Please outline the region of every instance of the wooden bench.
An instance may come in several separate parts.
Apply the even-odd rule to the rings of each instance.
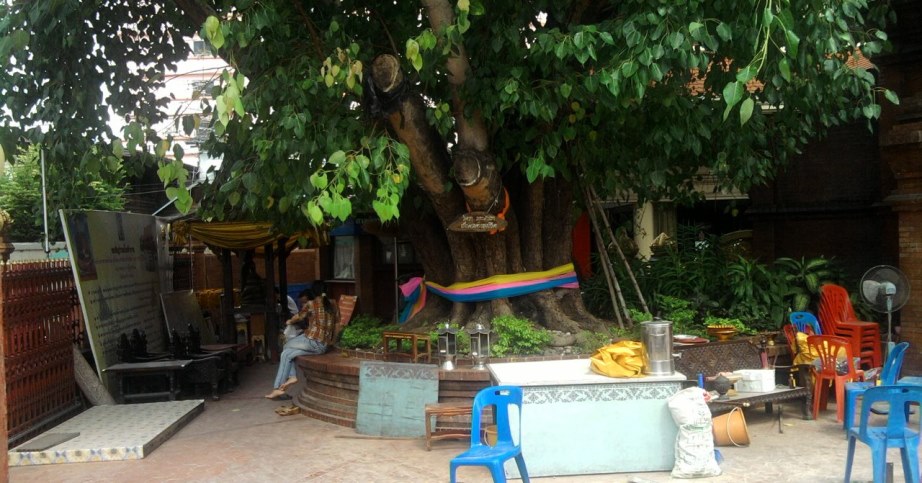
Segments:
[[[728,341],[679,346],[673,350],[681,356],[676,358],[676,370],[686,376],[691,384],[697,384],[697,374],[701,373],[707,376],[714,376],[721,372],[732,372],[737,370],[760,368],[762,364],[759,349],[748,339],[738,339]],[[710,406],[712,413],[719,413],[731,410],[734,406],[745,407],[761,404],[765,405],[766,412],[773,413],[773,403],[781,403],[787,401],[800,401],[804,419],[811,419],[812,388],[808,387],[806,379],[807,370],[799,370],[799,387],[778,386],[772,391],[757,393],[738,392],[726,400],[712,402]],[[713,389],[709,382],[705,388]]]

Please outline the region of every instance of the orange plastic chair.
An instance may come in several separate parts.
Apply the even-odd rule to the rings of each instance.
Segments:
[[[808,346],[818,354],[821,366],[818,370],[814,369],[813,419],[816,420],[821,406],[824,411],[827,407],[827,398],[829,391],[828,383],[833,383],[836,393],[837,421],[841,423],[844,419],[846,398],[845,397],[845,383],[855,381],[862,381],[864,377],[864,372],[855,368],[853,354],[849,340],[842,337],[823,335],[814,335],[807,338]],[[837,372],[837,361],[842,353],[846,362],[843,375]]]
[[[824,334],[848,338],[851,342],[853,353],[860,357],[862,366],[871,367],[880,367],[882,363],[881,344],[879,325],[875,322],[859,321],[847,293],[843,287],[832,284],[826,284],[820,287],[820,298],[818,310],[821,328]]]

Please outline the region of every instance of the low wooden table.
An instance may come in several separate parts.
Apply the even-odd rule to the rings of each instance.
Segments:
[[[431,346],[431,342],[428,334],[406,332],[393,331],[382,333],[383,343],[383,352],[385,357],[389,354],[402,357],[406,357],[415,362],[419,362],[419,359],[425,358],[426,362],[430,362]],[[396,352],[389,352],[389,341],[395,341],[396,345]],[[408,341],[409,345],[408,352],[403,352],[403,341]],[[422,342],[424,348],[424,352],[419,352],[419,347]]]
[[[735,407],[747,408],[759,404],[764,404],[766,413],[773,413],[773,403],[779,403],[794,400],[801,400],[803,419],[807,420],[812,419],[812,412],[810,407],[812,402],[812,393],[810,388],[804,387],[789,388],[785,387],[778,387],[771,391],[763,392],[737,392],[733,395],[729,395],[727,399],[721,400],[714,398],[709,402],[712,413],[719,413],[731,410]],[[778,410],[779,421],[781,417],[781,409]]]
[[[183,370],[194,361],[191,360],[165,360],[160,361],[129,363],[119,363],[106,368],[104,372],[112,372],[118,376],[118,402],[126,402],[134,400],[157,398],[167,396],[169,401],[174,401],[180,390],[176,380],[176,373]],[[136,393],[126,393],[129,378],[143,376],[162,376],[168,379],[168,390]]]
[[[469,429],[438,429],[438,417],[445,417],[472,415],[472,403],[468,402],[448,402],[440,403],[426,404],[424,408],[426,449],[428,452],[431,448],[431,441],[452,438],[469,438],[471,433]]]

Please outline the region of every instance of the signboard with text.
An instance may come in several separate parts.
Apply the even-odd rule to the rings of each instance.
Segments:
[[[85,322],[87,335],[101,379],[107,383],[107,378],[102,376],[104,369],[118,362],[116,353],[119,337],[123,332],[130,337],[132,329],[144,330],[150,352],[166,352],[167,339],[160,311],[160,292],[172,290],[172,259],[163,236],[165,224],[154,216],[119,212],[62,210],[60,214]]]

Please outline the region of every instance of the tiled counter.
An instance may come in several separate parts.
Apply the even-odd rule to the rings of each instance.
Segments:
[[[590,371],[588,359],[488,364],[494,383],[501,385],[514,385],[523,387],[522,430],[522,449],[530,477],[671,470],[674,464],[674,447],[677,430],[666,404],[667,398],[681,389],[685,376],[678,373],[668,376],[619,379],[603,376]],[[508,477],[518,477],[518,472],[510,459],[505,468]]]

